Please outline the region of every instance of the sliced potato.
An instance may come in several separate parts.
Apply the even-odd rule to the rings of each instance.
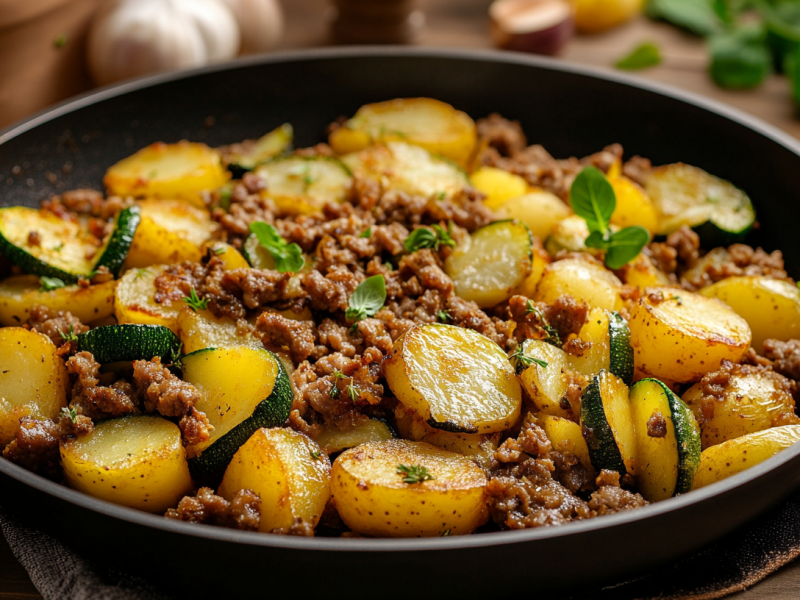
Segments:
[[[224,184],[230,177],[230,173],[223,167],[219,153],[204,144],[182,141],[175,144],[155,143],[142,149],[112,166],[106,173],[103,181],[109,195],[132,196],[139,198],[148,197],[167,199],[182,199],[203,207],[202,192],[215,190]]]
[[[22,417],[31,417],[37,419],[53,419],[57,417],[61,409],[67,406],[67,391],[69,381],[63,360],[56,354],[57,348],[48,337],[36,332],[17,327],[0,328],[0,420],[0,448],[4,448],[14,437]]]
[[[357,423],[354,427],[346,429],[340,429],[335,425],[326,425],[321,434],[314,440],[328,455],[366,443],[392,439],[394,435],[390,427],[382,421],[365,417]]]
[[[616,197],[616,207],[610,222],[621,228],[637,225],[645,228],[652,234],[658,230],[659,221],[656,207],[643,188],[628,178],[623,176],[614,177],[610,176],[608,180],[614,190]]]
[[[177,326],[177,318],[180,311],[185,304],[179,301],[169,305],[155,302],[156,290],[154,280],[168,267],[164,265],[158,265],[145,268],[128,270],[117,283],[114,312],[119,324],[128,323],[155,324],[167,327],[178,333]]]
[[[147,267],[151,265],[180,263],[185,261],[199,262],[203,255],[203,243],[212,238],[219,226],[211,220],[208,211],[194,207],[177,200],[146,200],[140,202],[141,220],[135,234],[124,266],[129,269]]]
[[[488,514],[484,498],[485,476],[482,470],[471,460],[461,455],[439,449],[425,443],[402,440],[365,443],[342,453],[333,464],[333,494],[338,512],[348,527],[360,534],[383,537],[430,537],[467,534],[486,521]],[[427,473],[431,478],[414,483],[404,483],[405,474],[398,471],[402,465],[423,474]]]
[[[497,214],[506,218],[516,219],[526,224],[533,235],[543,240],[552,234],[560,222],[569,217],[572,213],[568,205],[552,193],[537,189],[493,204],[489,207]],[[471,177],[475,180],[475,173]]]
[[[535,295],[536,288],[544,273],[544,270],[551,261],[550,257],[546,251],[533,245],[532,250],[532,265],[531,270],[527,277],[512,291],[512,295],[522,295],[531,298]]]
[[[381,182],[385,188],[431,199],[435,201],[455,196],[472,183],[466,172],[456,164],[442,157],[433,155],[421,147],[402,142],[389,142],[385,145],[373,146],[362,151],[344,156],[343,161],[358,177],[375,179]]]
[[[622,283],[615,275],[598,264],[577,258],[569,258],[552,263],[547,266],[537,288],[534,300],[551,304],[561,296],[568,295],[585,302],[595,308],[602,308],[610,310],[618,310],[622,305],[620,294]]]
[[[588,446],[584,438],[579,424],[571,420],[553,415],[538,415],[539,421],[555,451],[575,456],[593,479],[596,473],[590,459]]]
[[[521,406],[521,391],[513,369],[506,354],[497,344],[473,330],[442,324],[426,324],[412,328],[396,341],[390,357],[385,364],[386,377],[392,391],[402,403],[418,413],[434,428],[461,433],[488,433],[502,431],[512,426],[519,417]]]
[[[529,187],[527,182],[524,178],[499,168],[487,166],[482,166],[470,175],[474,188],[487,196],[483,203],[489,208],[494,210],[509,199],[521,196],[527,192]]]
[[[571,363],[570,356],[560,348],[541,340],[528,339],[523,342],[522,351],[524,356],[545,362],[546,367],[534,361],[518,375],[521,384],[540,413],[561,417],[572,420],[577,420],[580,410],[580,403],[574,406],[570,403],[567,393],[573,378],[571,374],[574,368]]]
[[[701,455],[700,464],[691,489],[697,489],[735,475],[774,456],[800,440],[800,425],[786,425],[732,439],[704,450]]]
[[[204,243],[201,248],[201,254],[204,256],[209,252],[216,256],[222,261],[224,270],[228,271],[241,268],[249,268],[249,264],[242,254],[235,248],[229,244],[215,240],[209,240]]]
[[[477,138],[475,123],[468,115],[441,101],[428,98],[408,98],[393,100],[362,106],[353,117],[329,136],[329,144],[339,155],[362,150],[371,144],[395,141],[403,141],[421,146],[430,152],[439,154],[465,165],[473,153]]]
[[[669,278],[659,269],[654,264],[652,260],[645,254],[640,254],[630,262],[625,265],[618,272],[625,283],[643,289],[648,287],[669,286],[670,282]]]
[[[215,317],[209,310],[201,310],[195,311],[185,305],[179,312],[176,319],[176,329],[183,345],[183,353],[188,354],[206,348],[230,348],[242,346],[256,348],[264,348],[260,338],[247,326],[240,326],[229,317]]]
[[[302,522],[316,526],[331,495],[331,467],[327,456],[314,441],[302,434],[287,428],[262,429],[256,431],[244,445],[240,447],[227,469],[219,489],[219,494],[230,501],[240,489],[250,489],[261,497],[262,504],[261,519],[259,531],[268,533],[276,529],[288,530],[291,526]]]
[[[731,308],[719,301],[680,289],[661,288],[644,296],[630,308],[629,324],[636,368],[652,377],[678,382],[698,381],[706,372],[718,369],[722,360],[737,362],[744,356],[750,345],[751,333],[746,321],[737,315]]]
[[[147,415],[132,415],[100,422],[90,434],[61,443],[61,454],[65,480],[73,488],[90,495],[113,503],[154,513],[162,513],[177,504],[181,497],[191,491],[192,483],[178,426],[163,418]]]
[[[255,172],[267,181],[267,188],[261,193],[275,202],[281,210],[294,214],[307,214],[319,212],[326,203],[342,203],[350,194],[353,180],[350,170],[338,159],[327,156],[295,156],[279,157],[269,161],[256,168]]]
[[[787,340],[800,338],[800,290],[798,286],[789,282],[765,277],[729,277],[702,289],[697,292],[704,296],[717,298],[728,305],[740,316],[746,320],[752,332],[752,345],[760,354],[763,349],[763,342],[767,339]]]
[[[224,161],[232,168],[245,171],[251,170],[261,163],[275,156],[288,151],[291,147],[294,135],[293,128],[290,123],[284,123],[257,140],[248,140],[222,149]]]
[[[498,221],[479,229],[470,236],[465,243],[458,246],[445,262],[445,271],[453,280],[456,293],[464,299],[474,301],[481,307],[491,307],[509,298],[517,287],[522,285],[532,270],[532,239],[526,226],[518,221]]]
[[[0,282],[0,325],[9,326],[23,324],[29,319],[32,307],[40,305],[55,311],[69,311],[83,323],[88,323],[109,317],[114,312],[115,282],[111,281],[86,287],[73,285],[49,291],[43,291],[38,277],[27,275],[8,277]]]
[[[725,441],[780,425],[800,424],[800,418],[795,415],[795,403],[786,380],[769,371],[751,371],[746,367],[740,369],[735,367],[725,384],[718,383],[717,387],[722,386],[720,393],[712,397],[707,396],[703,383],[697,383],[684,393],[683,399],[692,410],[701,426],[703,449]]]

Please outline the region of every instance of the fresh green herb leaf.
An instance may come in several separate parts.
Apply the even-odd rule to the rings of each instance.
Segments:
[[[343,379],[347,377],[340,371],[338,370],[335,370],[332,374],[332,375],[334,378],[335,379]]]
[[[363,232],[359,235],[359,238],[370,238],[372,234],[372,230],[370,226],[368,229]]]
[[[605,263],[608,268],[613,269],[619,269],[636,257],[650,240],[650,234],[646,229],[640,226],[633,226],[622,229],[610,236],[605,257]]]
[[[439,191],[436,195],[436,199],[439,201],[443,201],[446,197],[446,192],[442,191]]]
[[[404,475],[402,480],[404,483],[413,484],[435,479],[435,477],[428,471],[426,467],[415,465],[407,466],[399,464],[396,469],[397,474]]]
[[[447,529],[440,534],[442,538],[443,537],[447,537],[452,535],[452,531],[449,529]]]
[[[230,208],[231,202],[231,197],[233,188],[230,184],[226,184],[223,188],[220,189],[219,194],[218,206],[227,212]]]
[[[722,29],[723,24],[714,9],[713,0],[650,0],[647,7],[647,13],[652,18],[663,19],[679,27],[701,36],[708,36]]]
[[[182,370],[183,368],[181,358],[181,354],[180,350],[171,349],[170,366],[174,367],[174,368]]]
[[[273,258],[275,262],[277,271],[295,273],[301,270],[305,263],[301,248],[296,243],[288,244],[284,238],[280,236],[274,226],[260,221],[250,223],[250,230],[257,238],[261,246],[267,250]]]
[[[772,71],[772,56],[766,42],[763,27],[750,25],[737,28],[713,36],[708,43],[711,54],[711,63],[710,70],[712,78],[719,86],[732,89],[750,89],[759,86]]]
[[[511,362],[515,367],[516,373],[519,374],[527,368],[532,366],[534,363],[545,369],[548,365],[546,361],[529,356],[524,354],[522,346],[521,344],[510,357]]]
[[[386,262],[385,264],[384,262],[384,267],[390,272],[394,270],[394,265],[390,262]]]
[[[356,402],[360,396],[358,389],[353,385],[351,384],[346,387],[346,391],[352,403]]]
[[[77,420],[78,415],[76,407],[63,407],[60,413],[62,417],[68,417],[74,424]]]
[[[529,299],[526,306],[526,314],[534,314],[540,321],[542,329],[544,329],[546,335],[544,341],[560,348],[562,344],[558,331],[550,325],[543,313],[534,305],[533,301]]]
[[[349,300],[349,306],[346,310],[345,315],[347,320],[352,322],[354,326],[358,322],[368,317],[372,317],[376,312],[382,308],[386,299],[386,289],[384,277],[381,275],[375,275],[364,280],[354,291]]]
[[[763,6],[763,11],[767,33],[767,42],[775,57],[776,64],[792,79],[787,61],[800,49],[800,2],[785,1],[772,5]]]
[[[615,65],[618,69],[629,70],[637,70],[655,66],[661,63],[661,57],[659,48],[652,42],[645,42],[638,46],[629,54],[615,63]]]
[[[313,450],[309,452],[313,460],[318,460],[321,456],[321,452],[319,451]]]
[[[607,234],[609,221],[616,207],[616,198],[613,188],[604,175],[597,168],[589,166],[580,171],[572,183],[570,194],[570,203],[574,212],[586,222],[590,232],[599,232],[603,237]]]
[[[57,49],[61,49],[62,48],[66,45],[67,41],[67,37],[66,35],[62,33],[57,36],[54,40],[54,45]]]
[[[146,268],[137,268],[136,270],[136,274],[134,279],[137,280],[146,275],[149,274],[149,270]]]
[[[431,229],[424,227],[417,228],[408,236],[404,242],[404,246],[407,251],[411,253],[423,248],[429,248],[438,251],[440,246],[455,247],[455,242],[448,231],[438,224],[433,224]]]
[[[66,334],[59,329],[58,328],[58,332],[62,339],[66,343],[73,342],[77,342],[78,340],[77,336],[74,331],[74,326],[70,325],[68,334]]]
[[[61,288],[65,287],[65,282],[59,278],[43,276],[40,279],[40,291],[50,291]]]
[[[437,320],[441,321],[442,322],[452,321],[452,317],[448,311],[444,309],[438,312],[436,316],[437,316]]]
[[[52,248],[53,251],[60,253],[64,246],[63,242],[60,242],[58,245]]]
[[[208,299],[200,299],[197,294],[196,290],[192,287],[189,297],[183,297],[182,300],[196,313],[198,309],[205,310],[208,304]]]
[[[227,249],[225,246],[220,246],[218,247],[213,249],[213,254],[218,256],[223,254],[226,253]]]

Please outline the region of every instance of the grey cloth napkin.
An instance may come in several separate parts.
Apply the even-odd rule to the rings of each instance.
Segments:
[[[573,596],[571,600],[708,600],[721,598],[749,587],[800,555],[800,492],[743,527],[696,554],[634,580]],[[9,514],[0,505],[0,527],[14,554],[29,574],[33,583],[46,600],[174,600],[172,596],[158,590],[140,578],[124,571],[104,568],[80,556],[60,541]]]

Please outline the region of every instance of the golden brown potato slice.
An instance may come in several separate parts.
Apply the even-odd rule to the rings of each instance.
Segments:
[[[631,180],[623,176],[609,176],[608,179],[616,195],[616,207],[611,219],[611,223],[621,228],[638,225],[648,230],[652,235],[658,228],[658,214],[654,204],[643,188]]]
[[[167,268],[166,264],[128,270],[117,283],[114,311],[119,323],[134,323],[162,325],[171,329],[177,333],[177,318],[180,311],[185,304],[180,300],[169,304],[155,302],[155,296],[156,290],[154,280]]]
[[[306,436],[290,429],[280,428],[265,429],[261,428],[238,450],[225,473],[218,493],[230,501],[240,489],[248,489],[258,494],[263,502],[259,531],[267,533],[277,529],[286,532],[290,527],[304,523],[315,528],[331,495],[331,468],[329,459],[316,443]]]
[[[22,417],[30,417],[38,419],[53,419],[57,417],[61,409],[67,406],[67,390],[69,382],[63,359],[56,354],[57,348],[47,336],[36,332],[17,327],[5,327],[0,329],[0,448],[4,448],[14,437]]]
[[[641,372],[656,378],[679,382],[697,381],[707,372],[718,369],[722,360],[737,362],[743,357],[750,345],[751,333],[748,323],[722,302],[680,289],[660,288],[644,296],[630,308],[629,324],[636,368]]]
[[[364,444],[344,452],[334,462],[332,475],[333,496],[340,515],[349,528],[361,534],[380,537],[434,537],[444,535],[460,535],[469,533],[487,520],[488,514],[484,497],[486,478],[482,470],[469,458],[439,449],[425,443],[402,440],[390,440]]]
[[[459,433],[488,433],[502,431],[512,426],[519,417],[521,405],[521,391],[515,374],[506,354],[497,344],[473,330],[442,324],[427,324],[412,328],[396,341],[391,356],[385,364],[387,380],[392,391],[402,403],[414,410],[433,427]]]
[[[499,168],[488,166],[482,166],[470,175],[474,188],[486,195],[484,203],[488,208],[495,210],[509,199],[521,196],[527,192],[529,188],[527,181],[520,176]]]
[[[506,218],[516,219],[526,224],[533,235],[543,240],[551,234],[562,220],[569,217],[572,213],[568,205],[552,193],[539,189],[533,189],[521,195],[509,198],[502,202],[498,202],[490,206],[495,213]]]
[[[523,355],[536,360],[522,370],[518,375],[520,382],[538,411],[542,413],[575,420],[580,413],[580,401],[579,396],[573,399],[575,406],[570,401],[567,393],[573,378],[572,373],[574,369],[569,355],[560,348],[541,340],[528,339],[523,342],[522,351]]]
[[[593,479],[596,473],[591,463],[588,446],[582,434],[581,426],[577,423],[568,419],[552,415],[543,414],[538,416],[539,423],[544,430],[555,451],[575,456]]]
[[[29,275],[8,277],[0,282],[0,326],[11,326],[25,323],[30,317],[30,309],[38,304],[54,311],[69,311],[83,323],[89,323],[111,316],[114,310],[115,282],[111,281],[86,287],[73,285],[49,291],[43,291],[38,277]]]
[[[192,483],[178,426],[164,418],[148,415],[133,415],[99,422],[92,433],[61,443],[61,454],[65,480],[73,488],[103,500],[153,513],[161,513],[176,505],[182,496],[191,491]]]
[[[551,304],[560,296],[569,295],[588,304],[594,308],[604,308],[610,310],[618,310],[622,304],[620,293],[622,286],[621,281],[612,273],[599,264],[577,258],[569,258],[552,263],[547,266],[537,288],[534,300]]]

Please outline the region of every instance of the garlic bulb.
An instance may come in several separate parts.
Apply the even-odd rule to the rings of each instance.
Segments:
[[[230,9],[220,0],[108,0],[95,15],[91,25],[88,41],[88,61],[90,71],[96,83],[101,85],[148,73],[194,67],[230,59],[236,56],[240,46],[239,27]]]
[[[278,0],[223,0],[234,14],[239,24],[242,41],[241,53],[246,54],[264,52],[276,46],[282,37],[284,21],[282,11]]]

